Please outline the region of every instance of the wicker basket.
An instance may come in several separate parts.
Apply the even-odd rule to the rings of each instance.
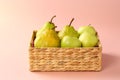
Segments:
[[[29,58],[30,64],[29,62],[30,67],[30,71],[99,71],[101,70],[102,54],[102,47],[100,43],[99,43],[98,47],[82,48],[84,47],[80,48],[35,48],[33,43],[36,36],[34,35],[36,35],[36,31],[33,31],[32,39],[31,40],[29,50]]]

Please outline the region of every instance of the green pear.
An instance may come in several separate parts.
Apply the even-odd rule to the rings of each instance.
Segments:
[[[40,33],[46,29],[53,29],[53,31],[56,27],[54,23],[51,21],[57,16],[53,16],[50,21],[46,22],[41,29],[38,30],[36,36],[37,37],[42,34]]]
[[[76,37],[68,36],[64,36],[61,41],[61,47],[66,48],[72,48],[77,47],[81,47],[81,43],[79,39]]]
[[[72,21],[73,23],[74,18],[73,18],[70,23],[70,24],[65,26],[58,34],[58,35],[60,38],[61,39],[65,36],[66,36],[79,37],[79,35],[77,31],[75,30],[73,26],[71,26]]]
[[[88,32],[84,32],[80,35],[79,39],[81,42],[83,47],[93,47],[97,45],[98,43],[98,37],[95,35]]]
[[[43,31],[42,31],[40,35],[37,37],[36,38],[34,42],[34,46],[37,48],[46,47],[60,47],[60,40],[58,36],[56,31],[52,29],[47,29]]]
[[[78,29],[78,32],[81,36],[82,33],[86,31],[87,32],[92,33],[90,34],[95,34],[96,36],[96,31],[92,25],[91,27],[90,23],[88,26],[83,26]]]

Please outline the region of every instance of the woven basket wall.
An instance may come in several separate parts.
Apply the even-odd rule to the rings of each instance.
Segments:
[[[35,48],[33,43],[35,38],[36,32],[37,31],[33,31],[32,39],[31,40],[29,50],[29,59],[30,71],[100,71],[102,66],[101,64],[102,60],[102,48],[100,44],[99,43],[98,47],[82,48]]]

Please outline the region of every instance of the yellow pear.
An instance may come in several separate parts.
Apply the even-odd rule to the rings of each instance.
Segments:
[[[34,42],[34,46],[37,48],[46,47],[60,47],[60,40],[55,30],[51,29],[47,29],[43,31],[42,32],[39,36],[37,36]]]

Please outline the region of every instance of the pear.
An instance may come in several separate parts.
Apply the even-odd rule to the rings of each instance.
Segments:
[[[74,18],[73,18],[70,23],[70,24],[65,26],[58,34],[58,35],[60,38],[61,39],[65,36],[66,36],[79,37],[79,35],[77,31],[75,30],[73,26],[71,26],[72,22],[73,22]]]
[[[97,46],[98,42],[99,41],[97,36],[91,33],[87,32],[83,32],[80,36],[79,39],[81,42],[83,47],[93,47]]]
[[[81,47],[81,43],[79,39],[76,37],[66,36],[65,35],[61,41],[61,47],[66,48],[72,48],[77,47]]]
[[[45,23],[42,28],[37,31],[36,38],[39,34],[40,35],[42,34],[40,33],[46,29],[53,29],[53,31],[56,27],[54,23],[52,21],[56,16],[56,15],[52,17],[51,20]]]
[[[82,33],[86,31],[87,32],[92,33],[90,34],[95,34],[96,36],[96,31],[93,26],[92,27],[90,23],[88,26],[83,26],[78,29],[78,32],[81,36]]]
[[[37,37],[36,38],[34,42],[34,46],[37,48],[46,47],[60,47],[60,40],[55,30],[51,29],[47,29],[43,31],[42,31],[40,35]]]

